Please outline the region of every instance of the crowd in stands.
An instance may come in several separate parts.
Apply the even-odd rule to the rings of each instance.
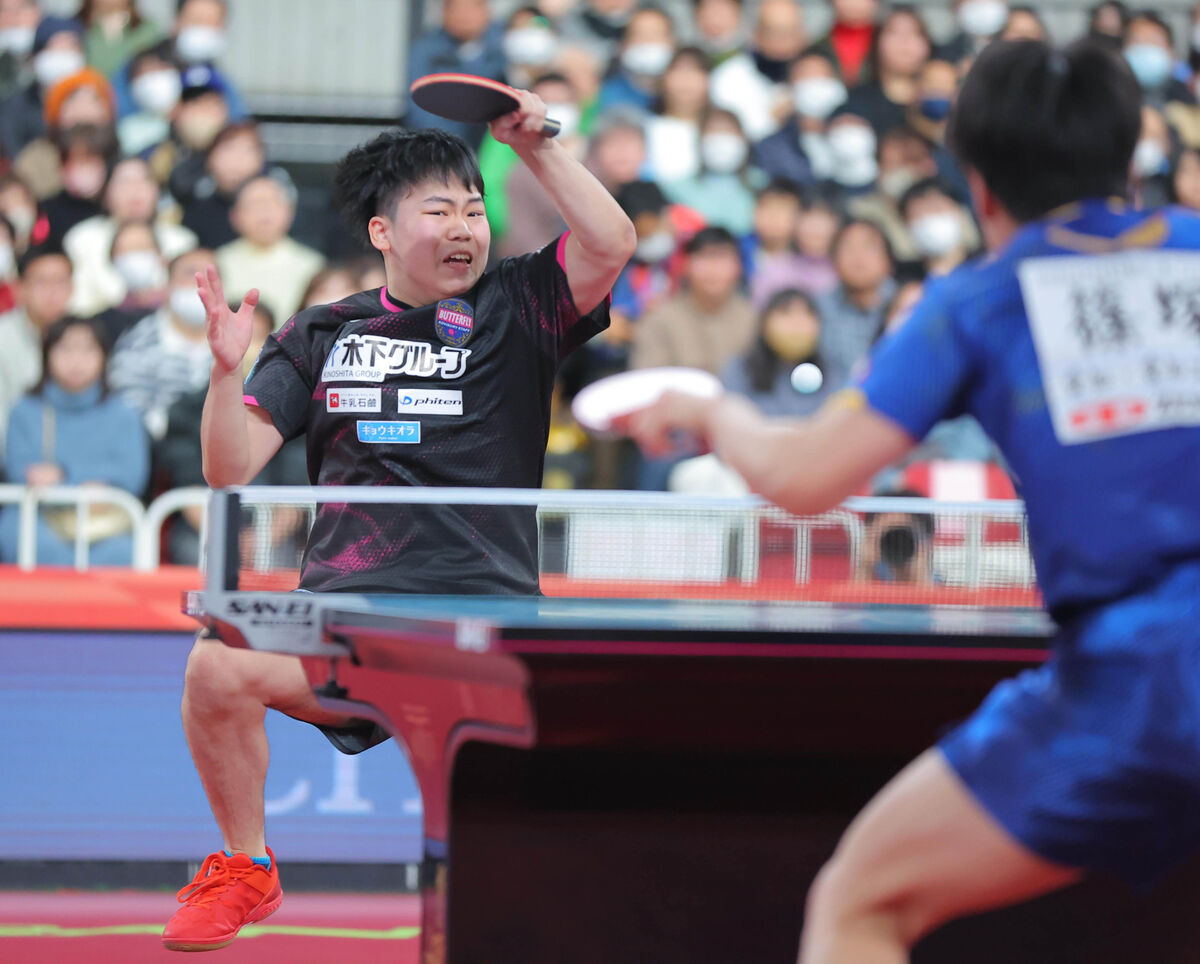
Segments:
[[[446,70],[492,77],[537,92],[563,127],[560,139],[612,192],[637,227],[638,250],[613,291],[612,326],[564,367],[550,435],[547,486],[688,487],[675,462],[649,463],[621,444],[592,440],[571,421],[568,401],[585,383],[625,368],[682,364],[706,369],[774,415],[805,415],[849,381],[878,338],[902,323],[925,286],[981,252],[964,173],[944,146],[947,120],[962,76],[982,47],[995,40],[1047,37],[1037,9],[996,0],[954,0],[952,35],[933,38],[921,7],[868,0],[830,0],[828,28],[812,32],[796,0],[545,0],[525,6],[481,0],[443,0],[441,20],[412,40],[406,61],[409,78]],[[172,23],[154,23],[139,12],[137,0],[83,0],[74,17],[48,15],[32,0],[0,0],[0,428],[6,481],[32,485],[106,483],[146,498],[171,487],[201,483],[198,426],[210,361],[193,274],[215,261],[231,294],[260,288],[258,344],[297,310],[384,284],[379,257],[335,261],[292,237],[298,194],[287,171],[270,158],[259,129],[223,65],[229,11],[226,0],[179,0]],[[1133,158],[1137,204],[1200,207],[1200,4],[1183,38],[1157,13],[1101,0],[1080,30],[1123,55],[1145,92],[1142,135]],[[410,106],[400,123],[453,129],[478,149],[496,260],[553,241],[565,226],[529,171],[482,126],[445,122]],[[994,460],[993,449],[972,421],[940,425],[913,459]],[[94,559],[127,560],[128,536],[99,511],[87,518]],[[47,513],[38,532],[39,561],[70,563],[74,535]],[[304,453],[288,446],[264,473],[273,482],[305,484]],[[197,519],[190,517],[171,530],[171,559],[195,560]],[[0,562],[14,559],[15,525],[11,508],[0,513]],[[823,375],[799,392],[790,373],[807,361]],[[903,485],[902,467],[879,484]]]

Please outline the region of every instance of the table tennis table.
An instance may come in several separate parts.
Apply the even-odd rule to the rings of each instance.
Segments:
[[[237,590],[230,565],[211,559],[207,589],[188,598],[188,610],[228,644],[323,659],[329,680],[315,690],[325,707],[379,723],[400,745],[415,772],[424,804],[422,963],[651,962],[664,963],[794,962],[805,892],[850,817],[889,776],[975,707],[996,681],[1045,660],[1052,623],[1041,610],[730,601],[316,594]],[[991,936],[992,954],[980,952],[977,931],[918,961],[1117,960],[1097,953],[1075,958],[1046,936],[1046,957],[1023,955]],[[1052,933],[1062,908],[1044,912],[1035,933]]]

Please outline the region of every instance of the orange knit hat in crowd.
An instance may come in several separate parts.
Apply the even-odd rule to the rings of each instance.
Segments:
[[[116,101],[112,86],[102,73],[90,67],[85,67],[80,71],[65,78],[53,86],[45,95],[44,116],[48,127],[56,127],[60,112],[67,99],[77,91],[85,87],[92,87],[99,96],[107,101],[114,115],[116,111]]]

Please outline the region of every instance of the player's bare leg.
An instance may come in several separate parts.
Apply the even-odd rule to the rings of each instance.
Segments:
[[[182,708],[183,725],[191,753],[227,850],[257,857],[266,857],[263,796],[269,757],[264,721],[266,708],[271,707],[308,721],[335,726],[347,724],[348,718],[322,710],[313,694],[299,657],[231,648],[217,640],[198,638],[188,659]]]
[[[800,964],[903,964],[909,960],[909,949],[923,936],[950,919],[1028,899],[1075,882],[1081,872],[1049,862],[1022,847],[979,806],[937,749],[924,753],[888,784],[851,824],[829,863],[821,870],[809,894],[800,954]]]

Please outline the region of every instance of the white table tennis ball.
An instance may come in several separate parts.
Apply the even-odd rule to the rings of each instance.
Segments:
[[[810,394],[819,390],[823,383],[823,376],[819,367],[811,362],[806,362],[794,367],[790,377],[791,386],[799,393],[804,394]]]

